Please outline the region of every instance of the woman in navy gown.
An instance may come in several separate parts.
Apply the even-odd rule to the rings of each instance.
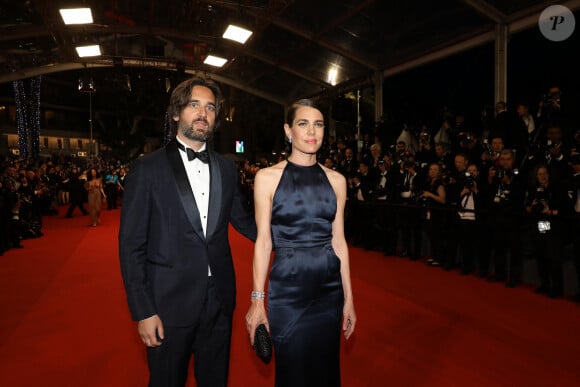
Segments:
[[[254,251],[252,303],[246,317],[247,327],[252,344],[256,327],[264,323],[272,337],[276,366],[276,387],[340,387],[339,353],[341,329],[347,340],[355,330],[356,320],[350,277],[349,258],[344,232],[344,211],[346,196],[346,180],[341,174],[318,164],[316,154],[323,142],[324,130],[324,117],[311,100],[299,100],[288,109],[284,131],[293,148],[288,160],[259,171],[255,177],[254,196],[258,235]],[[270,271],[266,298],[265,287],[272,250],[275,256]]]

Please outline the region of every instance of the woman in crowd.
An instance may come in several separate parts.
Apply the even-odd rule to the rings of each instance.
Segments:
[[[347,339],[353,334],[356,322],[350,278],[349,257],[343,226],[346,195],[346,182],[343,176],[318,164],[316,155],[323,142],[324,128],[323,115],[310,100],[299,100],[288,109],[284,130],[293,150],[287,160],[261,170],[256,174],[254,192],[258,236],[255,246],[252,303],[246,317],[247,327],[253,344],[256,326],[264,324],[271,334],[276,358],[276,386],[302,386],[333,387],[340,386],[339,353],[341,328]],[[269,275],[268,296],[268,313],[265,307],[265,285],[271,252],[274,248],[276,255]]]
[[[106,199],[105,193],[103,189],[103,184],[102,180],[100,176],[95,168],[91,168],[88,175],[87,182],[85,183],[85,187],[88,193],[88,201],[89,213],[91,220],[91,226],[95,227],[96,225],[100,223],[100,213],[101,209],[102,201]]]
[[[420,209],[423,219],[427,220],[427,233],[429,238],[431,253],[431,258],[427,260],[427,263],[433,266],[439,266],[442,262],[444,258],[444,251],[443,234],[445,223],[445,211],[441,209],[446,202],[446,189],[441,179],[442,175],[441,166],[437,163],[430,163],[428,171],[427,180],[419,199],[419,205],[425,208]]]

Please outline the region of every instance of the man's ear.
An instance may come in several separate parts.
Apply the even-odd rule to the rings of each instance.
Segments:
[[[179,120],[179,115],[175,115],[171,118],[176,122],[180,121]]]

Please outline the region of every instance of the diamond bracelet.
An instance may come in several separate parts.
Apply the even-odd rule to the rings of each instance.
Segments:
[[[251,294],[251,299],[254,300],[264,300],[265,298],[265,292],[252,291]]]

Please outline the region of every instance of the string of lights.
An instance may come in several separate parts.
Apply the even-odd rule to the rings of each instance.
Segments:
[[[21,79],[13,82],[13,85],[16,108],[16,115],[18,139],[18,146],[21,158],[28,159],[29,154],[28,149],[28,133],[27,118],[26,97],[24,87],[24,83]]]
[[[41,75],[30,79],[29,108],[28,117],[30,121],[31,136],[31,156],[35,158],[39,156],[40,152],[40,103],[41,81],[42,80]]]
[[[27,80],[21,80],[13,81],[14,96],[15,96],[18,143],[20,154],[23,159],[34,158],[40,154],[40,103],[41,81],[41,75]]]

